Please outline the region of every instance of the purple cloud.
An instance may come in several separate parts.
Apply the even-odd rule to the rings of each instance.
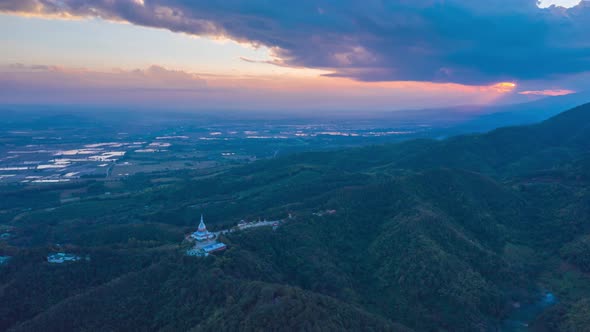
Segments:
[[[568,9],[555,7],[540,9],[535,0],[492,0],[484,1],[462,0],[374,0],[358,1],[308,0],[281,2],[262,0],[222,0],[218,1],[184,0],[0,0],[0,11],[29,14],[91,16],[126,21],[139,25],[163,28],[173,31],[201,35],[225,35],[233,39],[271,46],[286,65],[329,69],[334,72],[330,76],[343,76],[366,81],[408,80],[480,84],[510,80],[537,80],[588,71],[590,67],[590,2],[585,1],[576,7]]]

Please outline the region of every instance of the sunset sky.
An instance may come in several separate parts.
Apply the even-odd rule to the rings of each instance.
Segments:
[[[225,0],[214,1],[158,0],[0,0],[0,104],[96,105],[200,109],[339,110],[390,110],[446,106],[521,102],[549,95],[559,95],[588,90],[590,83],[590,2],[570,0],[537,1],[533,0],[389,0],[317,0],[313,1]]]

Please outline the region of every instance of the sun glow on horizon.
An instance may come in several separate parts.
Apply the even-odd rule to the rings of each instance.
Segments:
[[[492,85],[492,88],[496,90],[497,92],[502,94],[511,92],[516,89],[517,85],[516,83],[512,82],[501,82],[494,85]]]

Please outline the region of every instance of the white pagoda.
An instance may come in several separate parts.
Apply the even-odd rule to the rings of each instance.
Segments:
[[[215,238],[215,235],[207,230],[206,226],[203,219],[203,215],[201,215],[201,217],[199,225],[197,231],[192,234],[191,237],[200,242],[211,240]]]

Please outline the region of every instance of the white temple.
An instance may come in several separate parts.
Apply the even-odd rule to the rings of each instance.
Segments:
[[[203,219],[203,215],[201,215],[201,217],[199,225],[197,231],[192,234],[191,237],[200,242],[202,241],[206,241],[211,240],[215,238],[214,234],[209,232],[206,227]]]

